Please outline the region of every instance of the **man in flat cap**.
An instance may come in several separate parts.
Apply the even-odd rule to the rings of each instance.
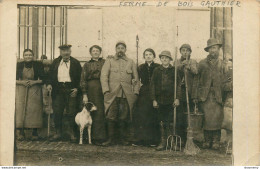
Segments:
[[[76,142],[75,132],[74,134],[76,128],[74,119],[77,112],[77,97],[80,81],[81,71],[82,69],[79,61],[71,56],[71,45],[64,44],[59,47],[60,51],[60,56],[54,60],[50,67],[49,73],[49,77],[47,83],[47,88],[50,92],[52,89],[53,104],[55,128],[56,128],[56,134],[50,139],[53,141],[58,140],[62,138],[62,120],[64,109],[65,107],[69,117],[70,138],[72,142]]]
[[[104,102],[105,108],[106,118],[108,122],[108,133],[109,139],[103,143],[103,146],[106,146],[114,144],[115,124],[118,123],[120,134],[120,138],[121,144],[125,145],[129,144],[126,138],[126,130],[128,122],[132,120],[132,115],[133,105],[139,93],[139,80],[138,76],[137,67],[133,60],[127,57],[125,53],[126,51],[126,45],[124,41],[119,41],[116,45],[116,52],[115,56],[109,57],[104,64],[101,73],[101,82],[102,88],[104,95]]]
[[[180,48],[179,50],[181,55],[181,58],[177,60],[177,64],[178,72],[182,74],[181,81],[181,90],[182,96],[180,101],[180,105],[177,109],[177,123],[176,125],[177,133],[182,139],[182,146],[185,146],[186,140],[186,136],[187,122],[185,113],[187,113],[187,108],[186,91],[184,74],[184,70],[186,70],[187,82],[188,89],[189,101],[190,111],[193,112],[195,107],[193,102],[192,101],[191,96],[192,92],[193,82],[198,72],[197,65],[198,67],[198,65],[196,61],[197,60],[191,59],[191,55],[192,51],[191,46],[188,44],[183,44]],[[175,64],[176,63],[172,64],[175,65]]]
[[[223,119],[223,93],[224,89],[223,86],[228,82],[225,78],[228,70],[227,63],[219,58],[220,49],[223,45],[216,39],[212,38],[207,41],[207,46],[203,49],[210,54],[207,57],[199,62],[198,69],[198,78],[196,84],[194,81],[194,87],[192,97],[194,100],[194,102],[199,102],[199,105],[204,116],[203,126],[204,132],[204,139],[203,148],[210,148],[218,150],[220,145],[221,131],[221,127]]]

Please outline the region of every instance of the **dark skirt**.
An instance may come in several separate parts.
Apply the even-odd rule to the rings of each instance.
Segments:
[[[210,89],[207,99],[205,102],[201,102],[200,105],[201,110],[204,115],[203,126],[204,130],[217,130],[221,129],[221,127],[223,120],[224,115],[223,112],[223,106],[219,103],[216,101],[214,91],[213,89]]]
[[[88,88],[88,96],[89,102],[91,102],[97,107],[97,111],[92,112],[91,116],[92,116],[93,123],[92,124],[92,136],[93,140],[101,141],[106,139],[105,117],[104,110],[104,99],[102,91],[101,84],[99,79],[95,80],[91,80],[87,82]]]
[[[160,132],[159,134],[159,129],[158,114],[157,110],[153,108],[152,101],[150,98],[149,86],[147,85],[143,85],[140,90],[140,93],[136,103],[133,116],[133,120],[135,132],[135,137],[136,141],[142,141],[148,144],[157,144],[159,140]]]

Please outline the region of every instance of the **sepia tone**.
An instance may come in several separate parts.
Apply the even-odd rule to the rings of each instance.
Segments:
[[[154,62],[160,64],[164,51],[169,51],[173,60],[170,64],[176,67],[175,61],[177,52],[177,59],[181,58],[180,48],[184,44],[191,44],[191,58],[199,63],[208,56],[207,49],[213,44],[221,44],[219,59],[226,64],[228,72],[224,75],[230,82],[223,101],[223,118],[219,150],[204,148],[205,136],[205,130],[203,133],[204,114],[194,114],[196,108],[190,108],[192,115],[191,124],[192,128],[192,139],[190,140],[190,130],[185,127],[185,135],[188,135],[188,140],[196,147],[200,149],[194,156],[187,155],[193,150],[187,148],[187,143],[177,152],[172,145],[168,145],[172,140],[168,137],[166,147],[161,151],[157,151],[159,142],[154,144],[144,145],[131,139],[138,129],[135,124],[129,123],[129,128],[123,132],[130,137],[126,146],[121,137],[122,132],[120,123],[116,126],[115,139],[119,139],[115,144],[107,146],[104,141],[109,137],[109,128],[106,131],[106,139],[100,143],[96,142],[97,136],[95,126],[92,130],[92,134],[88,136],[87,131],[83,133],[83,145],[79,145],[79,129],[75,130],[76,140],[72,142],[71,132],[72,128],[71,115],[68,108],[63,112],[62,127],[62,139],[57,141],[52,138],[57,131],[57,121],[55,117],[56,110],[54,106],[55,98],[51,98],[48,87],[50,75],[46,75],[46,84],[35,90],[37,95],[42,99],[42,111],[41,127],[28,127],[37,129],[37,139],[35,139],[34,129],[26,129],[27,123],[23,124],[25,138],[20,141],[17,137],[17,130],[15,131],[14,146],[14,165],[146,165],[234,165],[232,140],[236,142],[232,136],[233,124],[233,24],[234,9],[230,7],[188,8],[166,7],[158,9],[151,5],[142,8],[112,7],[107,6],[61,5],[35,5],[17,4],[18,23],[17,30],[18,50],[16,54],[17,62],[17,69],[19,73],[18,65],[24,61],[24,49],[32,49],[35,60],[42,63],[47,74],[50,67],[59,56],[62,48],[71,48],[71,56],[78,60],[84,72],[84,65],[94,59],[90,47],[96,44],[102,48],[101,57],[106,60],[114,59],[116,45],[124,43],[126,47],[126,56],[139,66],[145,63],[143,53],[145,49],[152,48],[156,54]],[[32,106],[20,108],[17,105],[25,95],[20,93],[19,84],[16,89],[16,113],[25,109],[35,111]],[[84,113],[84,92],[77,95],[77,112]],[[95,116],[90,112],[97,110],[86,107],[94,120],[92,124],[96,125]],[[174,137],[175,132],[170,123],[169,135]],[[110,127],[107,114],[104,122],[105,127]],[[211,38],[217,39],[217,43],[206,42]],[[204,108],[199,106],[198,113],[205,112]],[[187,110],[183,110],[184,117],[188,119]],[[102,85],[105,101],[107,96]],[[136,83],[132,81],[133,88],[137,88]],[[128,95],[120,94],[124,98],[128,99]],[[131,115],[131,123],[136,117]],[[72,58],[69,65],[74,65]],[[25,104],[32,104],[29,99]],[[77,126],[83,122],[76,121]],[[91,146],[91,138],[95,140]],[[138,90],[137,97],[141,97]],[[78,155],[82,152],[86,152],[82,155]],[[138,110],[134,107],[133,112]],[[173,118],[174,111],[170,118]],[[130,103],[130,113],[132,107]]]

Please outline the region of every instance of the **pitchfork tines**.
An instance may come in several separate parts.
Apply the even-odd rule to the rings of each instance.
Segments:
[[[181,151],[181,147],[182,141],[180,136],[178,135],[174,134],[169,136],[168,135],[166,147],[166,152],[167,150],[172,151],[170,150],[177,151]],[[168,148],[169,146],[169,150]]]

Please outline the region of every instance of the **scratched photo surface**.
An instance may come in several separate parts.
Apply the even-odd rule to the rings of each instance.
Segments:
[[[17,32],[18,38],[15,99],[15,118],[14,165],[23,166],[41,165],[66,166],[103,166],[108,165],[153,166],[232,165],[232,150],[233,68],[233,25],[232,20],[233,8],[241,5],[240,1],[202,1],[195,7],[192,1],[179,1],[176,6],[168,6],[168,2],[135,2],[119,1],[117,5],[39,5],[17,4]]]

